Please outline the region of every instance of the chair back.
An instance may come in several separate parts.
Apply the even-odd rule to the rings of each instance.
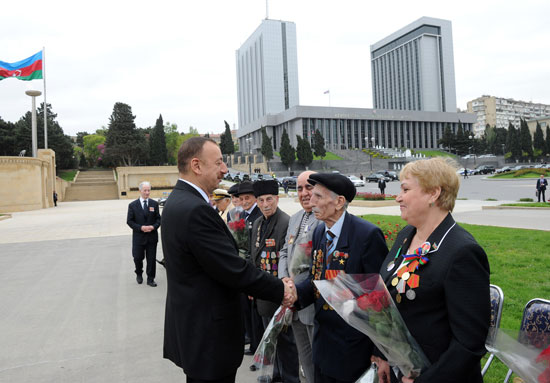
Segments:
[[[504,295],[502,290],[499,286],[491,284],[490,287],[490,297],[491,311],[490,326],[494,328],[499,328],[502,314],[503,304]]]
[[[546,348],[550,343],[550,300],[536,298],[529,301],[526,305],[524,309],[520,330],[519,341],[524,344],[531,345],[539,349]]]

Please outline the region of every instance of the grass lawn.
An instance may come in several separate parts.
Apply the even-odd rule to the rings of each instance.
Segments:
[[[550,236],[548,232],[543,231],[464,224],[459,224],[464,228],[469,231],[484,249],[489,259],[491,271],[491,283],[499,286],[504,291],[504,301],[501,324],[500,328],[519,331],[524,306],[530,299],[537,298],[550,299],[550,280],[547,273],[550,268],[550,259],[548,255],[550,247]],[[397,216],[365,215],[363,218],[381,227],[386,234],[391,230],[389,240],[395,240],[396,232],[407,223]],[[508,368],[496,358],[484,378],[485,383],[495,383],[503,381]]]
[[[450,157],[456,159],[457,157],[456,155],[449,153],[441,151],[435,150],[414,150],[415,155],[416,154],[422,154],[426,156],[427,157],[439,157],[437,156]]]
[[[545,203],[541,202],[531,202],[527,203],[515,203],[503,204],[499,206],[509,206],[528,207],[536,207],[549,208],[550,210],[550,203],[548,202]]]
[[[343,160],[343,158],[331,152],[328,152],[327,150],[326,155],[322,160]],[[317,156],[314,155],[314,160],[321,160],[321,158]],[[274,155],[280,157],[280,153],[274,151]],[[297,157],[296,158],[297,160]]]
[[[77,172],[77,170],[64,170],[59,172],[59,177],[66,181],[70,182],[73,181],[75,176]]]

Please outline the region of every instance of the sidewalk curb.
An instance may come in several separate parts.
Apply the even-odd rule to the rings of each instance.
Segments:
[[[3,215],[0,215],[0,221],[12,218],[12,215],[10,214],[4,214],[3,212]]]
[[[532,207],[512,206],[482,206],[482,210],[505,210],[509,209],[510,210],[550,210],[550,206],[548,207]]]

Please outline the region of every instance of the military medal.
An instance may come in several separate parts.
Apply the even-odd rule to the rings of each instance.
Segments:
[[[416,298],[416,294],[414,290],[410,289],[406,291],[406,297],[410,300],[414,300]]]
[[[391,271],[394,267],[395,265],[394,261],[391,261],[387,266],[387,271]]]
[[[391,282],[391,285],[395,287],[395,285],[396,287],[399,281],[399,278],[398,277],[394,277]]]
[[[401,303],[401,296],[402,295],[398,294],[396,296],[396,301],[397,303]]]

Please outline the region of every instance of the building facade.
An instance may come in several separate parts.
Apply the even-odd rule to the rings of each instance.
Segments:
[[[423,17],[374,44],[370,47],[372,80],[373,104],[375,109],[392,109],[456,113],[456,97],[452,32],[451,21],[427,17]]]
[[[487,124],[499,128],[503,128],[507,129],[510,122],[518,129],[520,126],[520,119],[528,120],[550,115],[550,105],[515,100],[510,98],[503,98],[487,95],[482,96],[467,103],[467,112],[477,114],[477,120],[474,125],[474,134],[481,135],[484,131]]]
[[[476,119],[474,114],[460,113],[408,111],[394,110],[383,110],[360,108],[327,107],[307,106],[296,106],[275,115],[266,115],[248,126],[248,131],[239,129],[239,143],[242,153],[256,153],[260,151],[262,141],[261,128],[265,127],[268,134],[272,139],[272,143],[275,151],[279,151],[281,139],[284,129],[288,133],[292,147],[297,147],[297,135],[307,138],[312,145],[315,130],[319,130],[325,141],[326,150],[364,149],[376,147],[383,148],[439,149],[438,141],[442,138],[445,126],[449,125],[455,134],[461,122],[465,131],[471,132]]]
[[[291,22],[265,19],[254,32],[236,52],[236,61],[239,129],[268,114],[276,114],[299,104],[296,26]]]

